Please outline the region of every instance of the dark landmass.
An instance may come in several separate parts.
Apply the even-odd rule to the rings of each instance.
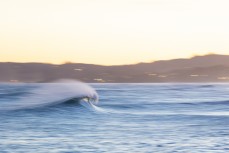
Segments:
[[[220,55],[212,54],[210,55],[200,56],[196,56],[192,58],[188,59],[179,59],[158,61],[150,63],[142,63],[130,65],[110,66],[105,66],[89,64],[70,63],[59,65],[39,63],[14,63],[10,62],[0,63],[0,82],[51,82],[60,79],[75,79],[91,83],[96,82],[119,83],[145,83],[152,82],[150,83],[173,82],[229,82],[229,55]]]

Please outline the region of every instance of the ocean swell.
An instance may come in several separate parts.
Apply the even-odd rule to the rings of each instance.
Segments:
[[[41,107],[56,105],[64,103],[75,102],[88,102],[92,105],[97,104],[98,100],[98,95],[96,91],[90,86],[84,83],[76,81],[68,80],[63,80],[52,83],[38,84],[28,84],[10,85],[10,89],[4,91],[3,89],[0,95],[0,110],[2,111],[7,110],[30,109],[34,108]]]

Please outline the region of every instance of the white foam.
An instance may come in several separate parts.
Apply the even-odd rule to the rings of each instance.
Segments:
[[[11,110],[28,108],[32,108],[50,105],[53,105],[64,102],[64,101],[69,100],[73,98],[76,98],[87,97],[95,99],[95,103],[99,102],[98,101],[98,95],[94,89],[88,85],[84,83],[78,81],[68,80],[62,80],[52,83],[44,83],[37,85],[37,87],[28,92],[30,93],[20,98],[19,99],[14,101],[10,101],[6,104],[1,107],[0,110]]]

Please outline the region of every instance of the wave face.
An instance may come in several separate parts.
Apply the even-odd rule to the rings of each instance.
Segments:
[[[7,85],[5,84],[4,88],[2,88],[0,95],[1,99],[0,104],[1,105],[0,110],[10,110],[27,109],[31,109],[41,107],[51,106],[66,103],[89,103],[93,106],[98,103],[98,94],[93,88],[86,84],[81,82],[69,80],[62,80],[57,82],[52,83],[40,84],[16,84],[18,85],[13,84]]]

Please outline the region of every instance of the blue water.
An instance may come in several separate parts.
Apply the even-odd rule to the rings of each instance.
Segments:
[[[218,153],[229,152],[229,84],[122,84],[90,84],[93,88],[87,87],[85,90],[84,86],[72,83],[68,83],[63,87],[57,83],[53,88],[48,84],[0,84],[0,152],[3,153],[11,152],[16,153],[34,152],[39,153],[69,153],[74,152],[85,153],[89,152],[94,153],[121,153],[125,152],[134,153],[150,153],[154,152],[173,153],[202,153],[204,152],[209,153],[214,152]],[[99,98],[98,104],[86,105],[79,102],[71,103],[65,103],[74,92],[76,97],[83,94],[87,95],[95,92],[92,88],[97,91]]]

